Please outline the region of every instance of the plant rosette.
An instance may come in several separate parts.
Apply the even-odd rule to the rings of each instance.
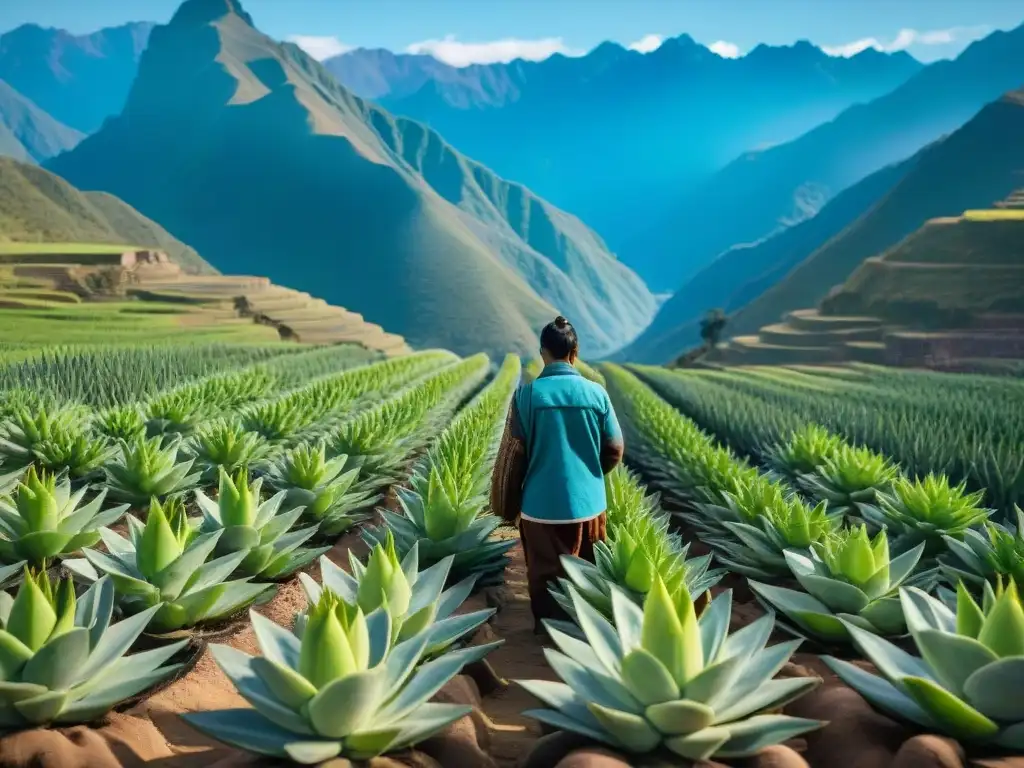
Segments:
[[[301,506],[282,512],[281,507],[287,492],[281,491],[261,503],[262,478],[258,478],[249,485],[247,470],[241,469],[233,480],[222,468],[220,472],[218,498],[214,502],[201,490],[195,491],[195,498],[204,518],[199,531],[206,534],[221,531],[215,550],[220,556],[244,551],[245,556],[238,566],[239,572],[247,576],[276,580],[286,578],[327,551],[330,547],[310,548],[302,547],[318,530],[318,524],[292,530],[305,510]]]
[[[320,560],[323,588],[307,574],[300,574],[299,578],[309,602],[313,604],[319,600],[324,589],[330,589],[344,601],[357,606],[367,615],[381,607],[391,615],[390,624],[398,642],[421,632],[427,632],[428,643],[423,655],[430,657],[440,653],[489,619],[496,612],[493,608],[453,615],[473,590],[477,577],[471,576],[444,590],[454,558],[448,557],[422,571],[418,571],[418,546],[414,545],[400,563],[392,543],[374,547],[365,566],[350,552],[351,575],[324,556]],[[303,611],[296,617],[296,632],[300,633],[306,619]]]
[[[953,487],[943,475],[928,474],[923,480],[897,479],[889,490],[878,494],[875,505],[865,505],[860,509],[863,519],[875,527],[887,527],[893,539],[894,551],[903,551],[923,541],[926,545],[925,556],[931,558],[946,551],[944,539],[948,537],[962,538],[965,532],[988,521],[992,511],[981,506],[984,495],[983,491],[967,493],[965,482]]]
[[[890,561],[887,535],[883,529],[870,541],[865,525],[841,532],[823,543],[818,543],[806,554],[794,551],[783,552],[792,576],[805,591],[799,591],[753,580],[748,582],[758,599],[770,609],[784,614],[796,627],[779,624],[796,635],[826,643],[848,643],[850,639],[845,624],[853,624],[880,635],[897,636],[907,633],[898,593],[899,588],[912,577],[924,551],[924,543]],[[913,577],[918,580],[930,578],[927,573]]]
[[[962,539],[947,535],[942,537],[949,551],[938,557],[938,565],[945,581],[954,588],[959,581],[963,581],[974,594],[980,595],[985,582],[994,583],[999,579],[1013,578],[1018,584],[1024,584],[1024,511],[1015,506],[1016,526],[1006,525],[988,521],[981,530],[971,528],[964,531]]]
[[[186,645],[182,642],[128,656],[124,655],[159,609],[158,605],[111,625],[115,587],[109,578],[100,578],[76,599],[73,581],[64,578],[54,589],[45,573],[37,576],[27,573],[14,597],[0,592],[0,730],[19,730],[52,724],[67,725],[91,722],[121,703],[173,676],[181,665],[165,664]]]
[[[958,585],[956,611],[918,588],[908,587],[900,589],[900,600],[911,636],[920,656],[915,656],[868,631],[848,622],[847,628],[857,649],[877,668],[878,676],[845,661],[827,656],[822,659],[843,680],[879,710],[919,726],[927,732],[943,734],[968,744],[1011,750],[1019,754],[1024,750],[1024,695],[1020,694],[1024,678],[1024,609],[1013,581],[1004,589],[995,590],[986,583],[982,605],[978,605],[963,585]]]
[[[116,587],[118,607],[128,616],[157,606],[147,629],[158,636],[185,629],[191,633],[199,625],[217,625],[234,616],[262,597],[266,598],[275,588],[273,584],[251,583],[249,577],[227,580],[246,556],[246,550],[209,560],[223,531],[199,534],[192,528],[181,505],[174,505],[169,519],[160,503],[153,499],[145,525],[132,515],[127,515],[128,533],[127,539],[108,528],[99,529],[107,552],[85,548],[83,559],[68,559],[63,563],[78,579],[91,583],[106,573]]]
[[[614,622],[609,622],[570,587],[584,640],[562,632],[554,621],[545,624],[558,650],[545,649],[546,659],[562,682],[539,680],[516,681],[549,708],[528,711],[523,714],[558,729],[570,731],[632,754],[668,753],[692,761],[748,756],[823,725],[818,721],[770,713],[821,683],[819,678],[772,679],[800,644],[799,639],[766,647],[775,620],[769,614],[729,636],[728,632],[732,603],[730,590],[718,595],[698,619],[690,596],[682,589],[671,596],[659,578],[641,608],[617,587],[612,592]]]
[[[100,538],[99,528],[112,525],[123,517],[129,505],[125,504],[100,511],[108,493],[103,489],[90,503],[79,506],[88,489],[85,487],[73,493],[70,481],[45,472],[38,474],[34,467],[30,467],[12,496],[0,497],[0,561],[26,560],[35,568],[45,568],[52,559],[96,544]]]
[[[340,756],[358,760],[400,750],[434,734],[473,711],[469,706],[428,702],[431,697],[467,664],[481,659],[500,643],[470,647],[445,654],[434,660],[421,663],[429,644],[429,634],[422,631],[396,643],[390,615],[382,605],[366,616],[358,606],[347,603],[325,588],[302,624],[290,632],[253,611],[250,619],[263,655],[255,658],[229,646],[211,645],[213,658],[252,708],[192,713],[181,716],[192,726],[215,739],[247,751],[313,765]]]

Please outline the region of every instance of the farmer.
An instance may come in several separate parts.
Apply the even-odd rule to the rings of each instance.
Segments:
[[[528,587],[537,635],[543,633],[541,618],[568,618],[548,591],[549,582],[564,575],[559,556],[572,554],[593,562],[595,542],[605,539],[606,515],[606,495],[604,478],[622,459],[624,447],[619,425],[607,392],[599,385],[583,377],[574,367],[579,353],[576,329],[561,315],[541,330],[540,351],[545,367],[537,379],[519,387],[512,402],[501,447],[492,479],[492,509],[510,523],[517,519],[528,572]]]

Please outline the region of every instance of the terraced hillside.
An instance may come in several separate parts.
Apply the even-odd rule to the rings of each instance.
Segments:
[[[961,367],[973,359],[1024,359],[1024,196],[1017,191],[992,210],[968,210],[962,216],[935,219],[880,256],[869,258],[840,286],[833,290],[817,309],[790,311],[781,322],[766,325],[755,335],[739,335],[710,357],[713,361],[731,364],[781,364],[855,361],[905,365]]]
[[[188,274],[161,251],[129,251],[127,247],[11,244],[0,247],[0,331],[6,340],[86,342],[176,339],[186,334],[190,340],[246,342],[272,342],[280,339],[309,344],[354,344],[389,356],[411,351],[402,337],[390,334],[356,314],[303,293],[273,284],[265,277]]]

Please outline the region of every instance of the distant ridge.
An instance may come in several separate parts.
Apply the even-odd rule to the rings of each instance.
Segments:
[[[106,118],[120,111],[136,74],[139,59],[154,25],[148,22],[138,22],[100,30],[89,35],[74,35],[64,30],[45,28],[32,24],[26,24],[0,35],[0,78],[56,120],[81,133],[91,133],[98,129]]]
[[[998,31],[972,44],[954,60],[932,63],[886,95],[856,106],[790,142],[761,151],[745,153],[694,190],[677,195],[661,223],[623,247],[623,253],[634,255],[631,263],[643,276],[676,254],[676,269],[665,268],[663,275],[676,281],[670,285],[649,281],[654,290],[677,290],[697,269],[734,244],[755,242],[781,228],[811,217],[838,192],[886,165],[904,160],[923,147],[964,124],[985,105],[1024,83],[1024,25],[1010,31]]]
[[[779,48],[760,46],[740,59],[724,59],[685,35],[665,40],[658,49],[646,55],[606,42],[579,58],[556,55],[539,62],[522,61],[455,68],[427,56],[362,49],[325,61],[325,66],[357,93],[372,98],[394,114],[407,116],[431,126],[456,148],[506,178],[518,181],[554,204],[578,216],[608,240],[612,249],[658,291],[678,288],[671,261],[682,258],[672,251],[650,258],[626,249],[632,236],[662,222],[663,205],[747,149],[792,139],[855,104],[888,93],[924,66],[906,54],[863,53],[850,58],[831,57],[807,42]]]

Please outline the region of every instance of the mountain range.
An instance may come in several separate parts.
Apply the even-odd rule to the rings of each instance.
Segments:
[[[154,24],[147,22],[139,22],[101,30],[89,35],[74,35],[66,31],[26,24],[0,35],[0,79],[57,121],[83,134],[91,133],[98,129],[106,118],[120,112],[136,74],[138,62]]]
[[[731,312],[727,335],[744,336],[779,320],[788,312],[818,305],[867,259],[884,253],[931,219],[960,216],[967,209],[987,209],[1024,185],[1024,92],[1018,88],[984,107],[962,127],[903,161],[876,172],[834,197],[816,216],[749,247],[734,248],[721,255],[668,301],[643,335],[617,355],[624,359],[658,363],[668,362],[682,350],[699,342],[699,315],[710,302]]]
[[[0,79],[0,155],[24,161],[40,162],[75,146],[85,135],[59,122],[5,82]]]
[[[169,24],[153,30],[123,111],[71,151],[54,158],[47,167],[80,188],[107,190],[152,217],[224,272],[260,274],[353,310],[422,346],[442,346],[461,352],[477,350],[535,352],[536,330],[558,312],[572,317],[591,356],[606,354],[640,333],[656,311],[656,301],[641,279],[613,257],[601,239],[579,220],[453,149],[441,136],[418,122],[396,117],[347,91],[319,64],[292,44],[278,44],[260,33],[236,0],[186,0]]]
[[[884,166],[904,160],[924,146],[961,126],[985,105],[1024,83],[1024,25],[1007,32],[998,31],[972,44],[955,59],[933,63],[890,92],[866,104],[857,105],[790,142],[764,150],[746,152],[699,186],[676,197],[663,220],[622,250],[632,255],[628,262],[643,275],[654,290],[678,290],[693,273],[733,245],[752,243],[814,214],[835,194]],[[657,270],[658,280],[648,277]]]
[[[522,183],[594,227],[658,291],[678,288],[676,276],[661,271],[661,263],[679,259],[674,251],[643,256],[627,246],[662,218],[670,201],[748,149],[793,139],[851,106],[889,92],[922,69],[922,65],[906,53],[884,54],[871,49],[851,58],[832,57],[806,41],[783,47],[759,46],[742,58],[724,59],[685,35],[664,41],[658,49],[645,55],[608,41],[580,58],[557,54],[540,62],[525,61],[454,68],[429,57],[360,49],[326,61],[325,66],[356,93],[373,99],[390,111],[426,123],[459,149],[504,176]]]

